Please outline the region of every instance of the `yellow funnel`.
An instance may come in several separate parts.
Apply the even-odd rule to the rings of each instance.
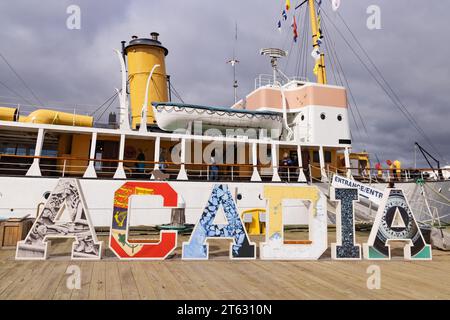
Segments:
[[[161,65],[154,72],[149,87],[147,106],[147,124],[151,125],[155,122],[153,112],[151,105],[152,101],[159,102],[168,102],[168,96],[167,80],[165,62],[165,57],[169,52],[158,40],[159,33],[151,33],[151,39],[134,37],[125,49],[125,53],[128,58],[128,73],[130,97],[132,128],[135,129],[141,122],[141,114],[144,103],[146,90],[147,80],[152,69],[156,64]]]

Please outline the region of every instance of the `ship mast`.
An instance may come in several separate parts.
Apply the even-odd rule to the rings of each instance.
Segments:
[[[241,61],[237,60],[236,53],[236,49],[238,37],[238,27],[236,22],[235,27],[235,41],[233,51],[233,58],[227,62],[229,65],[230,63],[233,68],[233,79],[234,99],[234,103],[236,104],[238,99],[237,92],[238,86],[238,82],[236,78],[236,68],[237,64]]]
[[[315,7],[315,0],[306,0],[308,1],[310,21],[313,41],[313,48],[318,50],[320,46],[319,45],[319,29],[316,12]],[[317,82],[320,84],[327,84],[327,80],[325,66],[325,60],[324,53],[321,52],[320,55],[319,69],[317,75]]]

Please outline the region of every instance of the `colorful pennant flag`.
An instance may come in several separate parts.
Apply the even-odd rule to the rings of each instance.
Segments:
[[[311,54],[311,55],[313,58],[313,59],[317,61],[319,58],[320,60],[320,51],[321,50],[314,48]]]
[[[317,38],[317,42],[319,46],[322,44],[323,34],[322,36],[321,21],[321,16],[319,13],[318,18],[318,29]]]
[[[283,18],[286,22],[287,18],[287,15],[286,10],[283,10],[282,15]]]
[[[278,30],[281,31],[281,21],[278,21],[277,26]]]
[[[316,76],[317,76],[319,71],[320,65],[320,59],[319,59],[315,61],[317,62],[316,63],[313,71]]]
[[[293,40],[294,38],[294,42],[297,42],[298,35],[297,26],[295,15],[293,17],[293,23],[292,25],[294,37]]]
[[[291,6],[291,4],[290,0],[286,0],[286,10],[289,11]]]

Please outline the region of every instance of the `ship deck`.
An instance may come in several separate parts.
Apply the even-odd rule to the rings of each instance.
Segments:
[[[229,240],[210,240],[210,261],[181,261],[181,242],[187,240],[189,236],[179,236],[179,245],[172,257],[164,261],[154,261],[138,262],[117,260],[109,249],[105,249],[105,257],[100,261],[69,261],[71,242],[66,240],[53,241],[50,251],[51,257],[46,261],[14,261],[15,249],[0,249],[0,299],[212,299],[270,299],[428,299],[450,299],[450,252],[433,250],[433,261],[412,262],[401,259],[402,248],[396,248],[393,252],[394,260],[378,262],[368,261],[337,262],[330,259],[330,248],[319,261],[263,261],[259,259],[248,261],[230,261],[228,257]],[[66,271],[71,264],[80,266],[82,280],[81,289],[68,290],[66,283],[69,276]],[[381,290],[368,290],[366,283],[368,278],[367,269],[371,265],[378,265],[381,269]],[[357,232],[357,240],[360,244],[367,239],[369,232]],[[333,242],[336,234],[332,230],[329,234],[329,243]],[[251,237],[254,242],[263,241],[263,237]],[[99,236],[105,243],[107,248],[107,236]],[[291,233],[286,233],[288,238],[300,236]]]

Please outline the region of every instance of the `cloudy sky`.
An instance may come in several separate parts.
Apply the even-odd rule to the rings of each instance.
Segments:
[[[259,55],[259,48],[276,46],[289,51],[289,58],[279,65],[287,75],[297,75],[301,48],[305,40],[302,33],[305,28],[303,11],[296,11],[300,37],[294,45],[289,27],[292,13],[280,33],[276,27],[285,0],[233,0],[221,1],[193,0],[134,0],[130,1],[48,0],[40,1],[16,0],[0,2],[0,52],[22,77],[35,94],[36,99],[13,74],[4,61],[0,59],[0,81],[15,91],[13,92],[0,84],[0,105],[21,104],[23,112],[31,111],[42,102],[48,107],[57,107],[82,113],[91,113],[114,93],[114,88],[120,86],[120,67],[112,49],[120,47],[120,40],[129,40],[132,35],[147,37],[152,30],[161,33],[160,39],[169,50],[167,68],[175,87],[185,101],[196,104],[227,106],[233,103],[232,68],[225,63],[232,55],[235,48],[240,63],[238,67],[239,93],[241,97],[253,89],[255,76],[270,72],[270,66],[266,58]],[[355,151],[368,150],[382,160],[398,158],[406,164],[414,164],[414,141],[418,141],[434,154],[440,153],[441,160],[450,159],[449,128],[450,87],[449,83],[450,67],[448,63],[450,48],[448,42],[450,2],[434,0],[342,0],[339,12],[408,110],[433,143],[433,148],[396,107],[352,52],[336,30],[334,24],[368,66],[368,60],[361,52],[337,14],[332,11],[330,1],[324,0],[322,6],[327,16],[323,17],[327,40],[335,43],[336,51],[358,107],[352,106],[357,125],[352,121],[352,129]],[[70,30],[66,27],[67,9],[71,4],[81,7],[81,30]],[[367,7],[377,5],[381,10],[381,30],[367,29]],[[314,60],[308,55],[308,79],[313,80],[311,72]],[[328,55],[329,80],[335,82]],[[238,26],[238,42],[234,40],[236,22]],[[359,118],[358,110],[364,120],[364,126]],[[107,113],[117,108],[115,103]],[[293,5],[302,1],[292,0]]]

